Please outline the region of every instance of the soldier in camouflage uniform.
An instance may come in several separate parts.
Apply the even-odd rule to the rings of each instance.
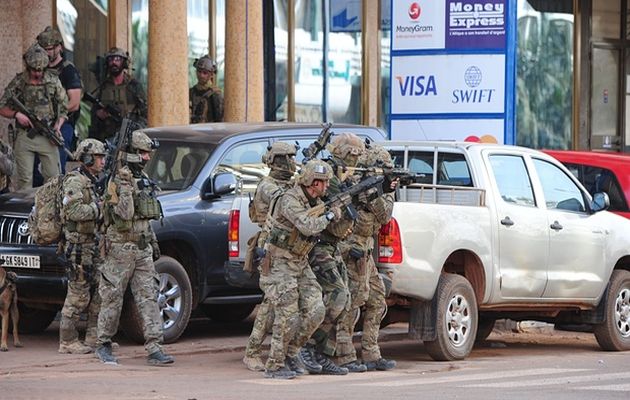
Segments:
[[[129,54],[120,48],[112,47],[105,56],[107,67],[107,77],[96,90],[95,96],[106,106],[111,106],[119,111],[122,118],[127,117],[142,126],[146,126],[147,116],[147,109],[146,94],[139,81],[132,77],[126,72],[129,67]],[[89,136],[103,141],[114,136],[120,128],[122,120],[117,121],[109,112],[95,104],[91,109],[92,118]]]
[[[11,146],[0,139],[0,194],[3,194],[9,192],[10,178],[13,174],[14,170],[14,157],[13,152]]]
[[[257,247],[263,248],[267,238],[268,233],[265,227],[269,205],[274,198],[293,186],[293,179],[296,169],[295,157],[297,149],[295,145],[282,142],[274,142],[263,157],[263,162],[272,169],[269,174],[261,180],[256,190],[253,200],[250,204],[250,219],[260,227],[261,231],[257,239]],[[261,347],[264,340],[273,323],[273,311],[269,300],[265,298],[259,307],[243,360],[248,369],[255,371],[264,371],[264,366],[261,357]]]
[[[309,263],[323,291],[323,296],[326,307],[326,315],[322,325],[318,328],[309,341],[309,345],[300,350],[301,360],[309,372],[315,373],[308,368],[314,361],[322,367],[321,374],[345,375],[349,372],[348,368],[338,366],[329,358],[335,355],[336,341],[336,325],[339,320],[345,318],[345,314],[349,312],[350,302],[350,294],[347,282],[346,267],[339,251],[339,243],[351,232],[354,222],[345,213],[341,219],[330,224],[320,236],[320,240],[309,254]],[[328,161],[335,172],[330,182],[330,186],[327,193],[331,196],[335,195],[342,191],[344,185],[350,185],[352,182],[340,179],[344,167],[355,167],[359,157],[366,147],[359,137],[351,133],[342,133],[334,138],[330,146],[332,159]]]
[[[321,289],[307,262],[308,253],[317,239],[317,235],[334,219],[339,218],[341,211],[332,210],[320,215],[310,215],[308,210],[323,203],[320,199],[326,191],[332,172],[327,164],[314,159],[302,167],[295,186],[274,199],[271,203],[268,216],[269,234],[265,247],[267,254],[261,266],[260,286],[273,307],[274,318],[270,351],[265,370],[265,377],[271,378],[290,379],[304,372],[298,359],[298,352],[324,318],[325,310],[321,294]]]
[[[155,188],[143,171],[143,167],[150,159],[151,151],[158,146],[142,131],[133,131],[129,151],[124,156],[128,165],[118,169],[113,180],[113,185],[109,185],[104,207],[104,223],[106,227],[105,249],[106,255],[101,271],[101,278],[99,288],[102,304],[98,319],[97,357],[106,364],[117,364],[117,360],[112,353],[112,337],[117,331],[126,288],[129,284],[142,321],[145,340],[145,348],[149,355],[147,360],[149,364],[158,366],[173,363],[175,359],[163,352],[161,345],[163,341],[163,323],[157,301],[158,278],[153,261],[160,257],[160,251],[155,234],[150,225],[151,220],[161,218],[161,206],[155,195]]]
[[[10,99],[14,96],[39,119],[53,124],[52,128],[60,138],[60,129],[67,117],[67,96],[57,76],[45,70],[49,61],[46,51],[37,44],[33,44],[23,56],[26,66],[26,71],[19,74],[9,83],[0,101],[0,115],[9,118],[15,118],[17,123],[17,135],[14,145],[14,149],[18,176],[17,189],[31,188],[33,184],[32,178],[35,154],[39,155],[42,165],[42,173],[45,180],[60,174],[59,157],[58,147],[41,134],[36,134],[32,139],[26,135],[32,127],[32,123],[27,116],[15,109]]]
[[[60,128],[64,141],[64,146],[71,152],[75,145],[75,125],[80,115],[80,106],[82,94],[82,83],[79,71],[74,64],[63,57],[63,38],[58,30],[49,26],[37,36],[38,44],[47,51],[49,62],[47,70],[57,75],[68,96],[68,118]],[[65,166],[67,158],[66,152],[60,147],[61,172],[65,174]]]
[[[393,192],[397,184],[395,179],[385,188],[387,192],[373,199],[362,199],[357,207],[358,216],[352,233],[341,245],[341,252],[347,267],[351,297],[351,305],[350,312],[344,314],[344,318],[339,321],[337,328],[337,343],[336,354],[341,365],[355,371],[364,370],[358,360],[352,340],[355,318],[360,308],[364,306],[363,331],[361,343],[363,362],[367,370],[389,370],[395,367],[395,361],[382,358],[377,341],[381,322],[386,310],[385,287],[375,265],[372,253],[374,249],[374,235],[378,233],[380,227],[391,220],[394,202]],[[382,146],[372,145],[370,150],[360,157],[359,164],[366,167],[394,168],[390,154]]]
[[[104,144],[94,139],[86,139],[80,143],[73,157],[81,163],[78,168],[68,173],[64,178],[62,186],[63,195],[61,217],[64,222],[65,252],[68,274],[68,289],[63,308],[61,312],[59,353],[84,354],[92,351],[91,347],[79,341],[76,325],[82,312],[88,311],[86,342],[95,343],[97,321],[100,304],[100,298],[98,294],[98,270],[100,262],[98,250],[97,230],[100,217],[100,200],[95,188],[98,174],[103,170],[106,151]]]
[[[197,84],[189,89],[190,123],[219,122],[223,122],[224,106],[224,99],[221,90],[215,86],[215,81],[217,70],[216,64],[207,54],[194,62],[193,66],[196,68]]]

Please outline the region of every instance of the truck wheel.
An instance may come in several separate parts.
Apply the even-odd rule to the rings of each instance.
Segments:
[[[594,334],[597,341],[602,349],[608,351],[621,351],[630,350],[630,272],[623,270],[617,270],[612,273],[607,293],[605,299],[606,303],[605,318],[604,322],[594,326]]]
[[[447,273],[441,275],[434,301],[437,301],[436,330],[437,334],[436,340],[423,342],[429,355],[436,361],[445,361],[462,360],[470,354],[475,341],[478,322],[478,312],[475,294],[470,284],[464,277],[454,274]]]
[[[192,291],[190,281],[186,272],[182,265],[175,259],[167,256],[163,256],[155,262],[155,268],[159,276],[158,289],[158,304],[163,321],[164,337],[164,343],[173,343],[181,336],[188,324],[192,308]],[[136,343],[144,343],[144,338],[142,326],[142,320],[135,304],[128,290],[121,320],[121,327],[126,336]]]
[[[205,314],[211,319],[217,322],[231,323],[232,322],[240,322],[249,316],[252,312],[256,305],[256,304],[245,303],[243,304],[231,304],[227,305],[221,304],[205,304],[201,306]]]
[[[52,322],[57,314],[56,310],[42,309],[34,308],[27,306],[20,302],[18,302],[19,320],[18,325],[19,333],[30,334],[43,332]],[[8,325],[11,329],[12,323]]]
[[[487,338],[493,331],[496,320],[494,318],[482,317],[478,317],[478,327],[476,335],[476,342],[481,342],[487,339]]]

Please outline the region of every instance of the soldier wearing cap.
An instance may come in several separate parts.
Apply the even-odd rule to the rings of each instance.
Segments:
[[[174,363],[174,358],[164,353],[162,348],[163,336],[162,319],[157,301],[158,278],[153,262],[160,257],[160,249],[150,222],[162,217],[161,206],[155,194],[155,186],[147,177],[143,170],[157,144],[141,131],[137,130],[132,133],[131,142],[124,157],[126,165],[117,170],[106,195],[103,210],[106,235],[104,244],[105,258],[101,271],[99,291],[102,301],[97,328],[97,344],[96,355],[105,364],[118,364],[117,358],[112,354],[112,337],[117,333],[123,302],[123,296],[129,284],[142,321],[145,347],[148,354],[147,363],[157,366]]]
[[[80,105],[82,93],[82,81],[78,69],[69,61],[64,58],[63,53],[63,40],[59,31],[49,26],[37,36],[37,41],[40,46],[46,50],[49,60],[47,70],[57,75],[59,78],[68,98],[68,118],[61,128],[65,147],[71,151],[74,147],[76,138],[75,133],[75,126],[80,114]],[[62,173],[65,173],[65,167],[67,156],[63,149],[59,149]]]
[[[37,42],[29,48],[23,56],[25,64],[25,71],[17,75],[6,88],[0,102],[0,115],[9,118],[15,118],[17,125],[17,136],[15,140],[14,149],[18,177],[17,188],[22,189],[30,188],[34,185],[32,180],[35,155],[39,155],[42,165],[42,173],[45,180],[60,174],[60,165],[59,152],[56,145],[50,142],[44,135],[36,133],[32,138],[28,136],[29,130],[33,129],[32,123],[27,116],[17,110],[10,99],[15,96],[28,109],[41,120],[49,122],[57,135],[61,137],[60,128],[67,119],[67,95],[59,79],[56,75],[46,71],[49,61],[47,53]]]
[[[295,186],[273,199],[268,216],[269,234],[265,245],[266,255],[261,267],[260,286],[273,307],[274,318],[269,356],[266,363],[264,376],[269,378],[290,379],[305,372],[297,355],[300,349],[323,320],[325,309],[322,298],[322,290],[309,266],[307,256],[317,240],[317,236],[334,220],[339,218],[341,214],[340,209],[333,209],[320,216],[309,215],[309,209],[322,204],[321,198],[326,192],[332,172],[327,164],[318,160],[312,160],[302,167]]]
[[[96,342],[96,330],[100,301],[98,293],[98,271],[100,263],[97,235],[98,229],[98,221],[101,217],[100,200],[95,188],[98,174],[103,170],[106,151],[104,144],[94,139],[86,139],[80,143],[74,155],[80,166],[74,170],[67,173],[63,181],[62,188],[63,196],[61,214],[64,225],[64,249],[67,263],[68,287],[66,298],[61,312],[59,353],[84,354],[91,351]],[[80,342],[76,326],[82,312],[87,310],[88,314],[85,344]]]
[[[272,200],[293,186],[293,179],[296,169],[295,157],[297,149],[297,145],[281,142],[274,142],[263,156],[262,161],[271,169],[269,175],[263,178],[257,186],[253,199],[250,203],[249,213],[250,219],[260,227],[261,232],[253,239],[257,240],[257,248],[263,248],[268,235],[268,231],[265,224],[270,204]],[[248,341],[243,361],[249,370],[264,371],[264,366],[261,357],[261,350],[262,344],[273,322],[273,309],[269,300],[264,298],[262,304],[259,306],[253,328]]]
[[[195,60],[193,65],[196,69],[197,84],[190,88],[189,92],[190,112],[190,123],[219,122],[223,121],[224,105],[223,95],[220,89],[214,85],[217,71],[217,64],[207,55]]]
[[[104,106],[111,106],[120,116],[114,115],[95,104],[92,108],[92,123],[90,127],[89,136],[101,140],[105,140],[115,136],[122,123],[122,118],[129,118],[142,126],[146,126],[147,116],[147,109],[146,94],[140,83],[128,73],[130,58],[128,53],[122,49],[114,47],[107,52],[105,57],[107,70],[107,76],[95,91],[95,95]]]

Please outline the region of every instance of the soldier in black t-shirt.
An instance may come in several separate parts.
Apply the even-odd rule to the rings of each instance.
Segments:
[[[76,139],[74,128],[80,113],[80,104],[82,93],[82,84],[80,74],[77,68],[70,61],[63,59],[63,41],[60,32],[49,26],[37,36],[37,41],[47,52],[49,59],[49,64],[47,70],[56,74],[59,78],[63,87],[66,91],[68,98],[68,120],[61,126],[61,131],[65,143],[65,147],[72,151],[75,149]],[[61,171],[65,174],[66,153],[60,148]]]

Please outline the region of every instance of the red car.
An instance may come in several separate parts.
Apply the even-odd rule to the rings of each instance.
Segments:
[[[630,202],[630,156],[613,153],[578,151],[544,150],[544,152],[554,157],[564,164],[579,180],[591,194],[598,192],[606,192],[610,199],[610,206],[608,210],[626,218],[630,218],[630,210],[628,206]]]

